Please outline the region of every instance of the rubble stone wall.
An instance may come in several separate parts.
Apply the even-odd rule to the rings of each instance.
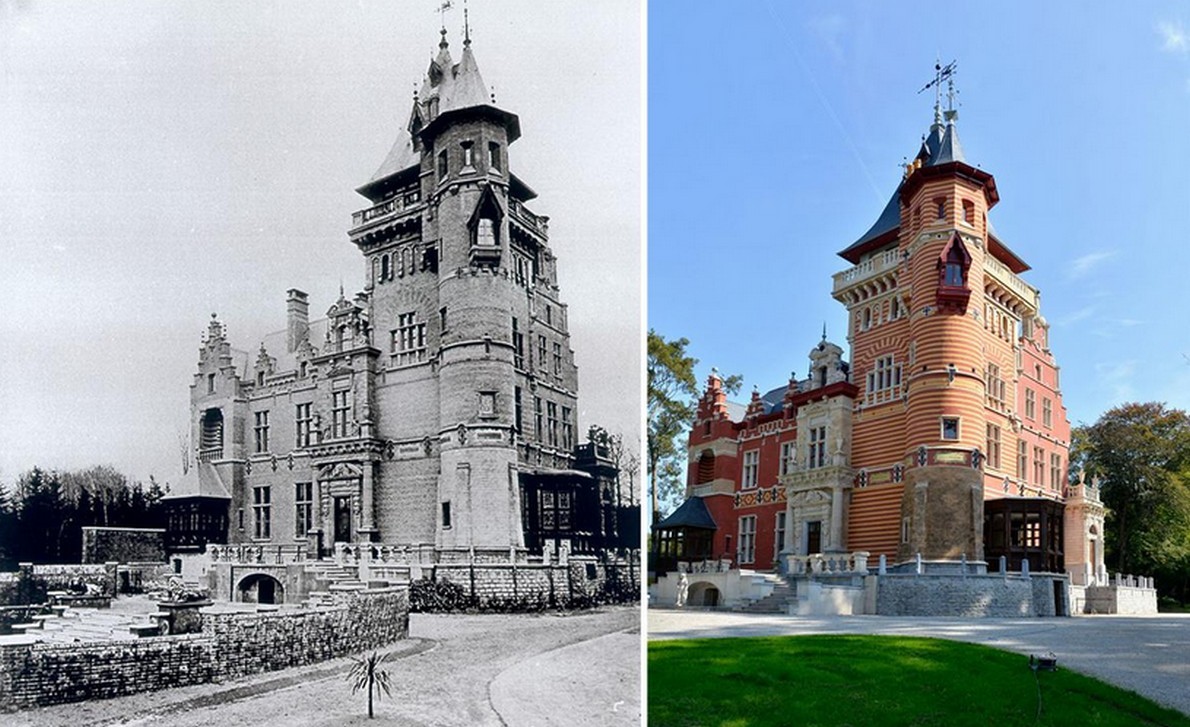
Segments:
[[[135,640],[62,644],[41,643],[0,646],[0,712],[52,704],[121,696],[145,691],[217,681],[255,673],[312,663],[375,648],[405,637],[408,631],[408,591],[403,587],[340,595],[334,605],[299,611],[251,613],[204,614],[202,634],[154,637]]]
[[[572,557],[567,564],[456,563],[440,564],[434,567],[434,578],[458,584],[483,603],[498,599],[515,599],[540,597],[551,603],[564,605],[577,598],[590,597],[602,592],[609,580],[616,579],[625,587],[635,592],[639,590],[640,564],[624,562],[606,563],[593,558]]]

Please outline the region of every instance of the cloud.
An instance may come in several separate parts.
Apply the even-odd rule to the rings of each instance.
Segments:
[[[1070,280],[1075,280],[1084,277],[1098,264],[1115,256],[1116,251],[1100,251],[1098,252],[1092,252],[1075,259],[1071,264],[1066,276]]]
[[[1056,325],[1064,327],[1089,318],[1096,312],[1096,306],[1091,305],[1084,307],[1054,321]]]
[[[844,56],[841,40],[843,34],[847,27],[846,19],[837,13],[813,18],[809,24],[811,28],[820,38],[836,59],[840,59]]]
[[[1162,21],[1157,24],[1157,30],[1162,40],[1161,50],[1172,53],[1185,53],[1190,50],[1190,40],[1180,22]]]
[[[1133,359],[1119,362],[1106,362],[1096,363],[1094,367],[1097,380],[1102,390],[1108,393],[1108,399],[1113,404],[1130,401],[1136,398],[1135,390],[1132,385],[1137,366],[1139,362]]]

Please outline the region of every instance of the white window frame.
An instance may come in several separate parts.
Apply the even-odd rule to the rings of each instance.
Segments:
[[[759,451],[754,449],[744,453],[743,458],[741,481],[741,489],[755,489],[758,485]]]
[[[819,426],[817,427],[811,427],[809,431],[809,438],[807,462],[807,469],[816,469],[826,466],[826,450],[827,426]]]
[[[787,512],[783,510],[775,514],[774,521],[774,547],[773,552],[775,561],[783,549],[787,524]]]
[[[739,535],[737,545],[737,559],[740,564],[750,564],[755,562],[756,515],[751,515],[739,517]]]
[[[779,471],[779,475],[787,475],[794,471],[794,467],[797,447],[796,441],[789,441],[781,443],[781,449]]]
[[[961,417],[953,416],[944,416],[939,418],[939,427],[940,425],[939,436],[940,440],[945,441],[961,441],[962,421]],[[948,421],[955,421],[955,437],[946,437],[946,426]]]

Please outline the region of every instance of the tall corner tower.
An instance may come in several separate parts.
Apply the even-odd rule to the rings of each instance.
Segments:
[[[840,255],[855,266],[834,277],[834,297],[848,307],[853,370],[861,390],[853,426],[852,461],[865,486],[853,492],[849,548],[895,555],[901,564],[920,556],[927,561],[983,560],[985,553],[984,502],[1010,493],[1059,500],[1069,438],[1056,384],[1056,369],[1046,343],[1039,347],[1039,332],[1044,335],[1037,290],[1017,277],[1029,267],[998,238],[986,214],[1000,199],[993,176],[967,163],[959,140],[952,84],[950,109],[943,112],[939,94],[929,131],[876,224]],[[1045,441],[1046,470],[1028,467],[1024,453],[1028,437]],[[1032,392],[1047,381],[1044,423],[1033,424]],[[1021,376],[1032,350],[1042,353],[1034,376]],[[938,88],[954,67],[940,68],[934,84]],[[1057,401],[1058,420],[1050,416],[1053,401]],[[1029,402],[1023,419],[1019,399]]]
[[[393,503],[380,528],[407,542],[433,543],[444,559],[484,551],[508,553],[524,547],[518,473],[529,464],[565,468],[571,461],[577,405],[577,374],[569,344],[565,307],[558,300],[553,256],[548,247],[548,219],[529,212],[524,205],[536,194],[513,173],[509,146],[521,136],[518,116],[498,106],[482,78],[467,33],[459,62],[453,60],[444,29],[438,49],[390,154],[370,181],[358,189],[373,205],[355,214],[350,237],[367,259],[369,297],[377,347],[389,351],[379,395],[379,432],[397,445],[395,461],[382,463],[382,481]]]

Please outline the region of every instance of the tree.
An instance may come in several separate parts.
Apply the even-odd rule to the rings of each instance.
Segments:
[[[1100,478],[1101,498],[1109,509],[1107,551],[1119,572],[1132,573],[1138,572],[1176,574],[1180,569],[1183,592],[1190,562],[1190,418],[1185,411],[1168,408],[1161,402],[1123,404],[1104,413],[1094,424],[1077,428],[1073,435],[1072,465],[1079,462],[1089,475]]]
[[[696,415],[699,392],[694,368],[699,361],[687,354],[688,339],[684,338],[668,341],[654,330],[648,331],[647,392],[648,416],[647,447],[647,461],[652,511],[655,519],[659,516],[659,499],[677,499],[681,494],[685,463],[685,447],[681,439]],[[723,379],[724,389],[732,394],[740,388],[741,379],[737,374]]]
[[[617,468],[617,485],[618,495],[622,500],[626,499],[628,504],[632,505],[636,503],[635,481],[639,474],[640,458],[633,449],[625,444],[623,435],[619,433],[613,434],[601,426],[592,424],[588,429],[587,440],[607,450],[609,458]],[[625,496],[623,489],[627,486],[627,496]]]
[[[359,658],[353,658],[353,664],[347,676],[348,680],[352,682],[352,694],[356,693],[362,689],[366,689],[368,697],[368,719],[374,718],[373,703],[373,694],[378,699],[382,693],[391,697],[391,685],[389,673],[379,666],[387,659],[387,654],[381,655],[377,651],[367,656]]]

